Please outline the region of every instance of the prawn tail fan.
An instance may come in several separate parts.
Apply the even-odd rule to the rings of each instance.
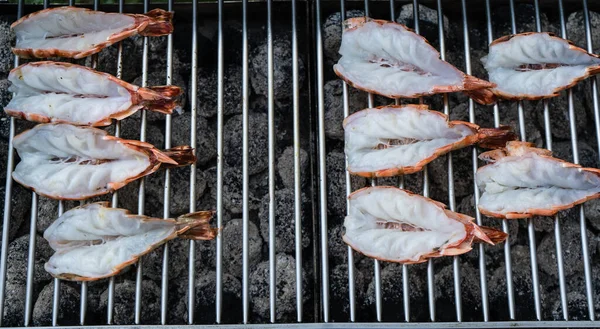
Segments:
[[[166,11],[161,9],[155,9],[148,12],[143,15],[149,18],[149,22],[146,28],[141,31],[139,35],[146,36],[160,36],[167,35],[172,33],[174,29],[172,22],[173,12]]]
[[[464,91],[464,93],[478,103],[484,105],[492,105],[496,103],[497,102],[497,98],[495,94],[488,88],[482,88],[480,89],[472,90],[468,90]]]
[[[508,234],[500,230],[494,228],[483,226],[481,226],[474,230],[475,237],[474,242],[487,243],[493,245],[504,242],[508,238]]]
[[[178,86],[158,86],[146,88],[140,88],[138,92],[146,109],[163,114],[172,114],[173,110],[179,106],[177,99],[182,93],[182,89]]]
[[[509,126],[502,126],[498,128],[481,128],[478,132],[479,136],[479,140],[478,145],[483,148],[496,149],[505,147],[507,142],[512,141],[517,139],[517,136],[512,130]]]
[[[180,216],[176,220],[183,226],[178,232],[180,238],[195,240],[212,240],[217,236],[219,229],[210,226],[210,220],[213,218],[215,211],[200,211]]]
[[[175,164],[170,162],[163,162],[163,168],[169,168],[178,167],[190,165],[196,162],[195,149],[189,146],[178,146],[162,151],[162,155],[166,156],[171,159],[175,162]]]

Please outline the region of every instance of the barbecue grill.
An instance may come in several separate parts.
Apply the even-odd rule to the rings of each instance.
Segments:
[[[144,256],[128,273],[98,282],[77,284],[39,278],[41,254],[40,221],[49,219],[44,207],[54,204],[57,217],[74,204],[45,200],[13,183],[9,175],[17,161],[11,139],[27,125],[13,118],[3,120],[2,148],[7,147],[5,196],[0,267],[0,326],[75,325],[98,327],[109,325],[190,325],[209,328],[214,324],[238,324],[245,327],[266,327],[269,323],[306,328],[335,327],[600,327],[596,317],[600,311],[598,251],[600,221],[596,204],[563,212],[553,218],[537,218],[519,221],[485,219],[475,208],[480,195],[472,177],[478,166],[478,148],[456,151],[432,163],[423,173],[392,179],[365,180],[352,178],[344,169],[343,142],[339,135],[342,117],[366,106],[385,105],[389,100],[360,93],[335,78],[330,65],[336,60],[330,51],[340,38],[342,20],[353,14],[400,21],[427,37],[445,59],[465,72],[483,77],[478,57],[486,52],[488,43],[502,35],[530,30],[552,31],[566,38],[578,37],[588,51],[593,52],[594,33],[600,33],[600,23],[590,10],[600,10],[600,4],[583,1],[523,1],[331,1],[327,0],[182,2],[173,0],[156,5],[147,0],[141,5],[92,3],[80,4],[70,0],[70,5],[80,5],[104,11],[142,13],[157,7],[175,11],[175,33],[157,42],[147,37],[137,39],[140,47],[129,48],[125,41],[83,63],[99,69],[116,68],[110,73],[122,78],[130,67],[141,67],[141,86],[162,73],[160,84],[172,84],[179,73],[189,89],[184,112],[158,121],[146,112],[108,128],[115,135],[135,136],[143,141],[154,136],[148,131],[159,131],[155,145],[170,149],[175,135],[183,134],[201,159],[209,151],[199,135],[211,130],[216,156],[182,171],[159,172],[111,195],[113,207],[129,205],[142,214],[171,218],[176,189],[189,191],[185,212],[216,208],[216,225],[224,229],[214,243],[172,241],[154,252],[152,263],[161,265],[157,275],[149,278]],[[495,225],[514,236],[498,248],[478,245],[467,255],[432,260],[420,265],[388,264],[363,257],[341,243],[340,229],[344,210],[343,196],[366,184],[400,186],[447,203],[450,209],[474,215],[478,224]],[[439,95],[417,100],[396,100],[396,104],[421,101],[451,116],[485,126],[514,125],[522,140],[533,141],[576,163],[598,167],[600,148],[600,110],[596,77],[562,93],[558,100],[508,102],[485,108],[460,95]],[[7,22],[42,8],[20,0],[18,5],[0,4]],[[207,115],[205,103],[216,105],[216,113]],[[182,270],[174,277],[171,269],[177,261]],[[232,246],[241,246],[241,254],[231,254]],[[17,214],[30,220],[15,223]],[[240,268],[240,273],[227,273],[225,269]],[[17,239],[27,248],[17,248]],[[187,111],[188,121],[179,120]]]

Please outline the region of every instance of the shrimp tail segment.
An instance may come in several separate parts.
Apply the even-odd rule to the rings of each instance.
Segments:
[[[493,228],[485,226],[479,226],[474,232],[475,237],[473,242],[485,243],[489,243],[487,244],[493,245],[504,242],[508,238],[508,234],[500,230]]]
[[[173,32],[174,28],[172,24],[173,12],[166,11],[161,9],[154,9],[143,15],[149,18],[148,25],[141,32],[140,30],[140,35],[145,36],[161,36],[170,34]]]
[[[175,86],[154,86],[156,87],[140,88],[138,92],[142,102],[146,109],[163,114],[171,114],[175,108],[179,106],[177,99],[182,93],[182,88]]]
[[[512,141],[517,139],[516,135],[509,126],[502,126],[498,128],[483,128],[479,129],[478,134],[479,140],[478,144],[480,147],[492,149],[504,148],[507,142]]]
[[[165,168],[169,168],[180,167],[190,165],[196,162],[195,149],[189,146],[178,146],[162,151],[160,153],[175,162],[164,162],[163,160],[162,166]]]
[[[179,237],[182,238],[194,240],[212,240],[217,236],[219,229],[210,226],[210,220],[213,218],[215,211],[201,211],[184,215],[177,218],[177,221],[182,224],[182,228],[178,232]]]

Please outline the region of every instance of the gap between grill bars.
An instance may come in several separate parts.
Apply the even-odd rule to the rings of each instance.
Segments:
[[[288,322],[316,321],[327,322],[326,327],[396,327],[399,323],[386,323],[386,303],[390,302],[385,289],[390,283],[403,288],[393,298],[401,306],[402,316],[397,317],[406,327],[507,327],[511,326],[578,327],[598,327],[595,317],[593,270],[591,243],[582,206],[577,207],[579,222],[583,267],[581,277],[585,282],[584,321],[572,321],[568,286],[569,280],[565,274],[563,228],[558,215],[551,219],[555,244],[557,268],[557,289],[562,321],[551,323],[543,312],[544,294],[550,293],[541,285],[536,236],[536,218],[527,222],[527,235],[534,321],[524,321],[516,314],[521,302],[515,292],[511,243],[504,244],[502,258],[505,264],[507,318],[495,318],[489,301],[490,281],[488,248],[480,245],[471,252],[476,254],[481,321],[463,322],[466,302],[462,293],[466,278],[461,273],[464,256],[456,256],[451,259],[452,279],[448,283],[435,281],[439,260],[430,260],[424,271],[410,265],[399,266],[402,277],[396,277],[394,283],[384,273],[388,264],[369,260],[373,285],[371,298],[362,292],[357,278],[362,277],[356,267],[363,259],[346,246],[347,311],[342,319],[331,311],[342,306],[332,301],[332,270],[329,250],[333,240],[342,238],[331,234],[332,219],[328,214],[330,177],[326,163],[332,147],[326,132],[326,92],[324,88],[330,67],[324,52],[323,23],[329,14],[339,11],[343,22],[349,7],[362,9],[365,14],[375,18],[396,19],[399,6],[412,2],[402,1],[292,1],[279,7],[271,0],[261,3],[244,0],[240,2],[181,3],[169,0],[166,8],[191,8],[191,12],[176,10],[176,16],[190,16],[192,31],[179,32],[167,37],[167,49],[158,49],[166,55],[165,84],[172,84],[175,67],[173,60],[175,36],[185,34],[190,51],[190,127],[173,126],[171,114],[164,121],[164,148],[171,148],[173,129],[190,129],[190,145],[196,149],[199,110],[198,80],[203,50],[198,45],[203,22],[198,17],[204,10],[215,13],[216,31],[216,115],[213,120],[216,127],[215,193],[216,225],[222,228],[230,219],[226,217],[224,199],[227,188],[224,175],[226,168],[225,141],[230,131],[226,131],[226,63],[225,28],[228,20],[241,21],[241,79],[242,137],[241,171],[242,235],[238,241],[243,245],[240,302],[241,323],[262,327],[257,322],[278,323],[279,266],[276,245],[278,220],[277,197],[277,135],[283,128],[277,125],[276,70],[279,58],[274,55],[277,26],[273,24],[281,13],[287,15],[292,62],[291,115],[290,126],[293,155],[293,207],[284,211],[292,213],[294,237],[294,311]],[[255,265],[250,258],[250,229],[257,212],[251,208],[252,198],[250,154],[252,131],[250,117],[252,113],[251,52],[255,50],[250,29],[257,24],[266,26],[267,72],[266,101],[268,168],[266,172],[268,228],[263,246],[267,249],[268,288],[264,290],[268,300],[268,316],[260,318],[253,314],[251,275]],[[420,17],[419,4],[425,4],[437,13],[438,48],[443,59],[447,59],[447,32],[444,26],[444,9],[461,18],[458,22],[463,33],[458,39],[464,46],[462,62],[451,62],[469,75],[472,69],[470,36],[476,15],[483,13],[487,34],[479,30],[488,43],[500,36],[493,31],[493,8],[498,2],[485,0],[483,11],[469,8],[477,1],[461,0],[459,8],[448,1],[413,1],[413,17]],[[10,118],[0,272],[0,315],[5,311],[7,266],[13,185],[10,174],[16,162],[11,140],[16,132],[15,119]],[[32,326],[35,286],[36,225],[38,218],[38,195],[32,193],[29,227],[29,243],[22,325]],[[201,265],[214,268],[214,310],[214,323],[229,323],[226,280],[223,234],[219,234],[213,247],[215,263]],[[197,266],[197,244],[192,240],[187,244],[188,262],[186,269],[187,291],[178,297],[186,300],[187,324],[203,327],[196,318],[196,295],[204,293],[195,288],[197,273],[205,269]],[[180,278],[169,277],[169,268],[174,252],[168,243],[161,247],[162,257],[158,323],[169,325],[170,299],[169,282]],[[142,286],[144,276],[141,259],[135,270],[135,294],[132,320],[137,325],[145,326],[141,318],[146,294]],[[574,162],[578,164],[580,156],[573,89],[567,93],[571,149]],[[455,157],[450,153],[446,158],[448,207],[451,211],[457,209]],[[173,186],[172,171],[162,172],[163,196],[162,218],[170,218]],[[560,36],[568,37],[565,8],[562,0],[543,3],[543,8],[554,13],[560,22]],[[115,277],[100,283],[107,287],[107,305],[103,323],[114,324]],[[551,102],[543,101],[544,147],[553,149],[552,125]],[[583,8],[587,50],[592,51],[592,29],[586,0],[565,2],[569,5]],[[595,138],[600,141],[600,111],[596,77],[591,82]],[[56,278],[53,282],[52,326],[60,326],[60,287],[65,284]],[[453,300],[454,322],[438,322],[440,309],[436,302],[442,297]],[[88,283],[80,285],[79,325],[88,325]],[[302,215],[313,211],[304,206],[303,175],[307,175],[316,189],[308,194],[317,211],[311,219]],[[142,53],[142,86],[146,86],[153,63],[149,63],[149,39],[144,37]],[[189,177],[189,212],[196,212],[197,166],[192,165]],[[308,147],[314,173],[301,171],[302,138],[309,138],[316,143]],[[360,109],[351,103],[353,88],[342,82],[342,109],[345,116]],[[520,139],[526,140],[527,104],[519,103],[517,108]],[[147,182],[140,180],[138,194],[138,213],[145,213]],[[509,104],[503,103],[492,108],[495,126],[501,125]],[[423,195],[429,196],[432,179],[425,170],[423,176],[416,175]],[[517,7],[512,0],[509,4],[512,33],[520,32]],[[314,227],[312,250],[303,248],[304,224]],[[123,63],[123,45],[118,43],[117,72],[108,72],[121,78],[124,66],[140,63]],[[525,2],[534,6],[536,31],[543,31],[539,0]],[[303,56],[305,61],[308,96],[303,96],[299,61]],[[469,99],[466,104],[469,122],[478,123],[475,104]],[[439,110],[452,115],[448,95],[431,97],[442,101]],[[415,186],[415,177],[400,177],[394,184],[403,187]],[[141,112],[140,140],[146,140],[147,121],[146,112]],[[351,176],[344,170],[344,195],[352,193]],[[306,15],[306,33],[310,45],[301,44],[302,15]],[[437,290],[440,285],[450,286],[454,296],[438,296]],[[471,172],[476,172],[478,150],[471,149]],[[20,0],[17,7],[17,17],[32,11]],[[427,289],[420,300],[411,299],[411,290]],[[414,277],[426,272],[421,287],[413,286]],[[320,323],[287,324],[291,327],[321,327]],[[370,108],[381,100],[369,94],[366,102]],[[157,6],[145,0],[143,6],[144,13]],[[119,207],[119,193],[113,193],[112,206]],[[505,220],[497,223],[508,233],[511,225]],[[477,186],[473,183],[474,204],[480,199]],[[255,10],[264,10],[266,19],[254,17]],[[481,224],[485,221],[475,207],[476,223]],[[411,27],[419,34],[421,27],[418,18]],[[123,133],[118,122],[113,129],[116,137]],[[305,294],[312,294],[312,305],[305,305]],[[93,8],[103,10],[102,2],[94,0]],[[124,0],[119,0],[117,11],[124,12]],[[374,301],[366,310],[363,305],[368,297]],[[67,210],[60,201],[57,216]],[[308,134],[302,127],[308,120],[311,126]],[[314,286],[302,284],[308,277],[312,278]],[[96,55],[89,64],[95,68],[98,60]],[[353,324],[339,324],[332,321],[347,321]],[[426,304],[426,312],[418,308]],[[383,185],[375,180],[371,184]]]

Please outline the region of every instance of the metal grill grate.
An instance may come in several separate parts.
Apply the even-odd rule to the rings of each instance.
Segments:
[[[332,234],[339,221],[328,206],[336,183],[328,168],[327,160],[332,149],[339,149],[342,141],[331,141],[326,132],[327,95],[324,87],[332,75],[324,50],[325,36],[323,23],[328,15],[339,11],[342,22],[351,8],[361,10],[368,16],[394,20],[403,1],[338,1],[240,2],[178,3],[168,0],[167,9],[176,11],[175,35],[168,35],[164,52],[166,60],[165,84],[173,84],[175,42],[185,44],[189,51],[190,122],[188,127],[174,126],[171,114],[163,121],[164,148],[170,148],[175,130],[190,130],[190,146],[198,147],[199,86],[198,80],[203,62],[212,60],[208,53],[216,58],[216,113],[214,117],[216,148],[215,181],[210,183],[213,191],[217,225],[223,228],[231,216],[223,198],[227,196],[225,142],[230,131],[226,130],[226,60],[231,53],[225,30],[229,20],[241,21],[241,100],[241,169],[241,213],[242,232],[236,241],[242,244],[239,305],[227,305],[228,288],[224,268],[224,236],[220,234],[213,245],[215,264],[197,258],[199,245],[191,240],[187,247],[187,277],[169,277],[169,267],[175,252],[167,243],[162,248],[159,314],[155,323],[203,325],[239,322],[246,324],[296,322],[298,327],[339,327],[397,327],[399,322],[408,327],[534,327],[598,327],[594,278],[597,237],[588,238],[587,220],[582,205],[576,208],[583,266],[581,273],[567,276],[564,255],[572,251],[563,247],[562,233],[574,226],[562,227],[564,220],[558,215],[551,219],[532,218],[526,222],[526,243],[529,248],[530,290],[523,291],[515,276],[510,242],[489,258],[489,247],[479,245],[470,256],[454,256],[451,261],[431,260],[424,266],[414,265],[396,266],[369,260],[344,247],[342,257],[347,266],[341,284],[330,263],[333,256],[329,252],[342,237]],[[250,72],[254,33],[264,27],[266,42],[266,145],[267,167],[264,171],[267,233],[263,245],[263,260],[268,263],[263,293],[268,297],[268,312],[262,316],[253,312],[252,285],[251,275],[256,266],[250,255],[250,232],[252,223],[260,220],[252,200],[251,147],[251,115],[254,111]],[[521,3],[496,1],[437,1],[421,1],[437,12],[437,45],[442,57],[471,75],[471,36],[479,43],[488,43],[501,36],[493,31],[496,7],[509,5],[511,33],[522,32],[517,19]],[[567,120],[573,162],[580,163],[579,136],[598,146],[595,161],[600,153],[600,111],[596,78],[592,78],[581,88],[567,91],[568,118],[551,117],[553,102],[543,100],[542,136],[530,136],[526,130],[531,102],[518,102],[514,119],[522,140],[540,140],[548,150],[553,148],[552,126],[558,120]],[[277,237],[280,211],[289,213],[294,222],[293,260],[295,265],[292,285],[295,309],[282,320],[278,312],[281,291],[278,262]],[[16,161],[11,141],[20,126],[12,117],[9,122],[6,182],[0,263],[0,315],[7,312],[7,277],[14,188],[10,175]],[[592,28],[587,1],[533,1],[535,29],[542,32],[542,10],[559,21],[558,32],[563,37],[568,38],[566,12],[582,10],[587,51],[592,52]],[[40,289],[35,283],[37,226],[39,211],[39,197],[32,192],[23,311],[21,325],[33,326],[34,300]],[[466,104],[465,115],[470,122],[479,123],[482,115],[489,116],[494,125],[509,124],[512,108],[506,103],[483,109],[469,100],[443,95],[419,100],[439,104],[438,109],[454,117],[450,102]],[[293,208],[277,209],[279,135],[291,131]],[[453,211],[458,210],[456,190],[458,180],[469,179],[475,205],[479,199],[479,192],[471,177],[460,177],[457,161],[470,161],[470,175],[478,168],[478,150],[473,148],[467,157],[448,154],[444,167],[447,177],[443,197]],[[99,323],[90,320],[90,284],[79,285],[79,320],[71,324],[99,326],[115,324],[116,277],[96,284],[106,286],[107,302],[104,320]],[[281,105],[276,94],[276,67],[282,59],[274,54],[276,36],[283,29],[291,45],[291,96],[288,103]],[[536,228],[543,220],[552,222],[556,262],[555,290],[541,283],[549,280],[547,273],[540,275],[537,246],[541,243]],[[397,185],[411,189],[418,188],[423,195],[440,194],[434,181],[440,181],[426,169],[422,174],[370,182],[374,185]],[[208,293],[197,289],[196,274],[206,268],[214,268],[214,297],[214,309],[199,311],[195,296]],[[131,324],[146,326],[141,313],[146,306],[142,258],[129,276],[136,281]],[[575,97],[585,98],[586,87],[591,93],[592,138],[578,131]],[[162,217],[170,217],[174,183],[170,170],[164,173]],[[52,326],[60,326],[61,285],[68,284],[54,278],[51,317]],[[119,0],[118,8],[95,0],[93,9],[124,12],[147,12],[153,7],[148,0],[142,5],[125,9],[124,0]],[[149,60],[150,40],[144,36],[141,49],[142,86],[146,86],[154,65]],[[359,109],[351,87],[342,82],[342,105],[344,117]],[[200,205],[196,198],[198,167],[193,165],[189,173],[189,211],[194,213]],[[216,24],[215,48],[202,48],[200,29],[207,27],[202,17]],[[463,35],[452,35],[452,41],[464,45],[459,62],[450,57],[450,47],[448,26]],[[172,323],[172,300],[185,299],[186,318]],[[142,178],[136,191],[138,212],[145,214],[147,181]],[[583,281],[585,299],[574,301],[567,286],[574,280]],[[20,0],[17,6],[1,5],[18,17],[41,8],[26,5]],[[488,268],[491,262],[503,262],[505,282],[495,282]],[[124,46],[118,43],[116,77],[122,77],[124,67],[140,63],[123,62]],[[499,311],[497,301],[490,301],[490,291],[499,285],[507,294]],[[478,278],[465,278],[461,273],[464,262],[477,263]],[[341,194],[348,195],[353,189],[351,176],[344,170]],[[147,139],[148,117],[142,110],[139,131],[142,142]],[[551,294],[557,294],[558,314],[546,314]],[[452,269],[451,281],[434,280],[442,267]],[[174,280],[184,280],[188,284],[185,292],[169,289]],[[493,221],[483,218],[476,207],[471,207],[478,224],[490,225]],[[302,149],[308,150],[311,167],[302,172]],[[367,106],[382,105],[378,97],[365,94]],[[125,196],[123,192],[112,195],[112,207],[118,207]],[[474,281],[478,288],[478,297],[463,294]],[[412,0],[413,17],[420,17],[418,0]],[[512,224],[504,220],[496,223],[508,233]],[[215,314],[208,320],[194,318],[199,312]],[[454,296],[441,295],[436,291],[442,286]],[[424,29],[416,18],[413,28],[418,33]],[[94,55],[89,64],[95,68],[101,59]],[[453,26],[444,22],[445,13],[453,17]],[[123,132],[118,122],[112,130],[118,136]],[[58,215],[62,214],[67,205],[58,202]],[[307,248],[303,241],[307,234],[313,240]],[[388,286],[399,288],[390,297]],[[192,30],[180,30],[186,21]],[[20,199],[17,207],[28,207]],[[422,292],[416,301],[413,291]],[[287,112],[279,113],[281,107],[289,107]],[[0,325],[8,325],[3,315]],[[383,272],[402,275],[391,277]],[[307,75],[302,83],[302,69]],[[365,283],[373,280],[368,290]],[[558,317],[565,321],[549,321]]]

